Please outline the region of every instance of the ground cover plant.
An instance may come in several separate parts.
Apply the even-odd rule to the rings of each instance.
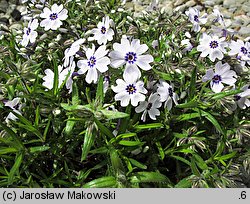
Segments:
[[[226,26],[222,15],[217,8],[206,13],[190,7],[185,13],[176,13],[171,16],[151,6],[140,15],[136,15],[124,7],[123,2],[114,0],[86,1],[68,1],[26,1],[27,10],[23,17],[24,21],[22,30],[5,30],[1,31],[0,56],[0,187],[173,187],[249,187],[250,183],[250,123],[249,119],[250,93],[249,81],[250,49],[249,38],[244,38]]]

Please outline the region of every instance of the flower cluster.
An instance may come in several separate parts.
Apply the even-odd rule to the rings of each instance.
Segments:
[[[181,90],[174,91],[174,83],[165,81],[158,77],[158,81],[150,80],[145,76],[152,71],[152,66],[155,65],[153,56],[149,54],[150,50],[147,44],[143,44],[139,39],[135,39],[124,35],[117,41],[116,26],[114,22],[109,16],[105,16],[94,28],[87,31],[84,36],[93,35],[87,39],[78,37],[69,47],[64,50],[64,56],[60,65],[56,67],[58,75],[58,88],[61,89],[65,83],[69,93],[71,93],[75,76],[81,78],[85,78],[87,84],[97,84],[101,75],[104,75],[104,94],[109,88],[110,80],[113,76],[111,71],[121,74],[115,76],[116,85],[111,83],[111,89],[115,93],[114,100],[119,101],[121,106],[125,107],[130,104],[135,108],[135,113],[141,113],[141,120],[145,122],[147,113],[152,120],[156,120],[156,116],[161,116],[160,108],[162,107],[169,111],[172,109],[173,105],[178,105],[179,97],[177,94]],[[224,92],[226,84],[231,90],[236,89],[238,74],[227,60],[226,57],[230,57],[236,61],[242,66],[250,65],[250,43],[240,39],[236,39],[232,38],[231,33],[225,24],[223,16],[218,9],[214,9],[212,14],[213,24],[219,24],[217,31],[207,29],[205,33],[203,28],[209,21],[209,16],[206,12],[202,14],[197,8],[191,8],[185,13],[192,25],[191,33],[185,32],[186,39],[183,39],[180,44],[184,47],[183,53],[187,54],[194,49],[198,51],[200,59],[208,62],[213,65],[209,69],[205,70],[206,74],[202,78],[202,82],[210,82],[211,90],[216,93]],[[35,42],[38,36],[39,25],[47,31],[51,30],[54,31],[61,27],[63,21],[67,19],[68,15],[68,11],[61,5],[54,4],[49,8],[44,4],[43,12],[38,16],[43,20],[39,23],[38,19],[34,18],[28,23],[28,27],[24,29],[24,33],[21,45],[25,47]],[[243,91],[234,97],[235,103],[241,108],[245,108],[249,106],[249,86],[245,85],[237,89]],[[55,71],[49,68],[44,71],[43,86],[48,90],[54,89]],[[198,33],[201,32],[197,48],[191,40],[193,33]],[[153,41],[152,46],[154,49],[159,48],[159,43],[164,39],[161,34],[159,39]],[[144,81],[151,83],[151,87],[145,87]]]

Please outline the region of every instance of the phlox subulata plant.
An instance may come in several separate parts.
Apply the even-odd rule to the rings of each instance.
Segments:
[[[0,160],[1,186],[54,187],[236,187],[237,181],[247,186],[244,178],[249,175],[249,138],[250,134],[249,111],[250,102],[249,71],[250,53],[249,38],[239,35],[225,26],[223,14],[217,9],[205,11],[193,7],[182,13],[176,13],[171,16],[157,8],[137,15],[125,8],[121,1],[66,1],[26,1],[27,10],[22,19],[22,29],[4,33],[1,37],[0,89]]]

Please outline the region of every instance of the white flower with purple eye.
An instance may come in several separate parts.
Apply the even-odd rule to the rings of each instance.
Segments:
[[[122,67],[125,63],[125,69],[124,74],[128,74],[132,76],[136,79],[140,78],[141,74],[140,70],[139,70],[138,66],[142,69],[146,71],[151,69],[152,68],[149,63],[153,62],[154,58],[150,55],[141,55],[148,50],[148,46],[145,44],[140,45],[140,40],[136,39],[132,40],[132,42],[125,38],[121,38],[121,44],[117,43],[113,44],[114,51],[111,51],[109,55],[111,58],[111,66],[115,68]]]
[[[109,19],[109,18],[107,15],[105,18],[104,16],[102,22],[99,22],[97,26],[98,27],[91,30],[93,31],[91,31],[94,35],[94,39],[98,41],[97,42],[99,45],[104,44],[104,46],[107,42],[108,41],[112,41],[113,39],[114,32],[112,28],[110,28],[111,24],[113,24],[113,21]]]
[[[87,49],[86,54],[87,59],[85,60],[79,60],[77,63],[77,67],[81,68],[80,69],[78,72],[78,74],[85,74],[83,73],[87,72],[86,78],[85,79],[87,83],[97,83],[98,75],[98,71],[102,73],[106,72],[108,70],[108,66],[110,63],[110,59],[104,55],[107,55],[108,51],[107,49],[106,51],[106,46],[104,45],[100,46],[95,52],[95,47],[96,46],[92,45],[92,48]]]
[[[9,101],[8,100],[5,104],[5,106],[10,108],[16,113],[20,115],[22,115],[20,111],[21,111],[21,109],[22,105],[20,104],[21,98],[14,98],[13,100]],[[5,120],[7,124],[8,123],[9,123],[10,120],[16,120],[17,118],[13,113],[9,113]]]
[[[204,33],[201,38],[200,41],[200,45],[198,45],[197,50],[201,52],[200,57],[205,57],[209,54],[209,58],[213,63],[217,57],[220,60],[222,60],[226,51],[225,48],[227,45],[227,43],[225,41],[225,37],[220,38],[217,36],[210,36],[205,33]]]
[[[143,95],[147,93],[147,91],[144,87],[144,85],[143,81],[139,81],[130,75],[127,75],[127,74],[123,76],[125,80],[119,79],[116,80],[117,86],[113,86],[111,87],[114,92],[118,94],[115,95],[115,100],[117,101],[121,101],[121,106],[124,107],[128,106],[129,103],[131,99],[131,103],[133,107],[137,106],[140,101],[145,101],[145,95]]]
[[[225,27],[225,24],[223,14],[221,14],[221,13],[218,9],[214,8],[216,9],[213,9],[213,11],[212,15],[215,16],[215,19],[212,21],[217,22],[221,25]]]
[[[249,42],[245,42],[245,44],[242,40],[238,40],[236,41],[232,41],[229,45],[230,50],[228,54],[231,55],[237,55],[237,59],[241,60],[242,61],[247,62],[250,66],[250,44]]]
[[[158,116],[160,115],[160,111],[157,109],[161,107],[162,103],[160,101],[160,96],[156,93],[149,95],[148,101],[142,101],[140,102],[138,107],[135,108],[135,112],[138,113],[144,112],[143,113],[141,117],[141,119],[144,123],[146,120],[146,116],[148,112],[149,116],[152,120],[156,120],[156,116]]]
[[[236,75],[235,71],[231,70],[230,71],[230,67],[228,63],[223,64],[220,61],[216,63],[215,67],[215,71],[212,70],[214,69],[210,69],[206,71],[206,75],[204,77],[203,75],[202,81],[205,82],[209,80],[211,80],[210,82],[210,86],[213,92],[217,93],[221,92],[224,87],[223,83],[224,84],[231,85],[231,86],[235,84],[237,75]]]
[[[69,12],[65,9],[63,9],[63,5],[62,4],[58,6],[57,4],[53,4],[51,7],[51,11],[50,9],[46,7],[43,9],[43,13],[41,14],[40,15],[41,18],[45,18],[45,19],[41,21],[40,26],[45,28],[43,29],[46,31],[51,29],[53,30],[57,30],[62,24],[62,22],[60,21],[66,20],[68,16],[67,13]]]
[[[236,103],[241,109],[246,109],[244,108],[250,107],[250,100],[247,98],[250,98],[250,92],[249,85],[246,85],[242,87],[241,90],[244,91],[234,96]]]
[[[200,25],[201,24],[205,24],[207,21],[207,15],[206,13],[201,16],[200,15],[200,11],[195,8],[189,8],[189,10],[184,13],[188,16],[190,22],[193,24],[193,28],[192,28],[194,32],[199,32],[201,28]]]
[[[50,69],[46,69],[45,72],[45,76],[42,78],[44,81],[42,85],[48,89],[50,90],[53,89],[54,81],[54,72]],[[63,69],[63,67],[59,65],[58,68],[58,87],[59,89],[68,75],[69,75],[70,71],[70,70],[66,68],[67,69]]]
[[[28,27],[26,28],[24,28],[24,33],[23,38],[21,42],[21,45],[25,47],[27,46],[29,42],[32,43],[34,43],[38,35],[38,33],[34,30],[36,30],[39,24],[37,19],[35,19],[31,20],[28,24]]]
[[[160,81],[160,85],[159,83],[158,86],[157,92],[160,96],[160,102],[165,102],[164,107],[165,108],[166,106],[169,111],[173,108],[172,107],[174,101],[175,105],[176,105],[179,103],[177,102],[179,99],[178,95],[174,92],[173,87],[166,82],[164,81]]]

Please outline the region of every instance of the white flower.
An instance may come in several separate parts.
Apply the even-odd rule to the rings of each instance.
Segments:
[[[231,43],[229,45],[230,50],[228,54],[231,55],[237,55],[237,59],[242,60],[240,61],[244,61],[247,62],[250,66],[250,43],[248,42],[244,43],[243,41],[238,39],[237,41],[231,41]]]
[[[198,32],[199,32],[201,28],[200,25],[201,24],[205,24],[207,21],[207,15],[206,13],[201,16],[200,17],[200,12],[195,8],[189,8],[189,10],[184,13],[189,17],[190,22],[193,24],[193,31]]]
[[[106,16],[107,17],[103,18],[102,22],[99,22],[97,26],[98,27],[91,30],[93,31],[91,31],[94,35],[94,39],[98,41],[97,42],[99,45],[108,43],[107,42],[107,41],[111,41],[113,38],[114,32],[112,28],[110,28],[110,25],[113,24],[113,21],[108,18],[110,17]]]
[[[225,27],[225,24],[223,14],[221,14],[221,13],[218,9],[214,8],[216,9],[213,9],[213,11],[212,15],[215,16],[215,19],[212,21],[220,23],[221,25]]]
[[[62,24],[62,22],[60,21],[66,20],[68,16],[67,13],[69,12],[65,9],[63,9],[63,5],[62,4],[58,6],[57,4],[53,4],[51,7],[51,11],[50,9],[46,7],[43,9],[43,13],[41,14],[40,15],[41,18],[45,18],[45,19],[41,21],[40,26],[45,28],[43,29],[46,31],[51,29],[53,30],[57,30]]]
[[[244,91],[234,96],[236,103],[241,109],[246,109],[244,108],[250,107],[250,100],[248,99],[250,96],[250,92],[249,85],[246,85],[242,87],[241,90]]]
[[[133,106],[137,106],[140,101],[144,101],[145,99],[145,95],[143,95],[147,93],[147,91],[144,87],[144,83],[142,81],[138,81],[133,77],[130,76],[132,75],[127,75],[127,74],[123,76],[125,80],[119,79],[116,80],[117,86],[113,86],[111,87],[114,92],[118,94],[115,95],[115,100],[117,101],[121,101],[121,106],[125,107],[128,106],[128,105],[131,99],[131,103]]]
[[[70,58],[76,55],[76,54],[79,50],[80,49],[80,45],[84,43],[85,41],[85,39],[79,39],[73,43],[70,47],[65,50],[64,55],[64,62],[63,66],[66,67],[70,66],[70,60],[71,62]]]
[[[28,27],[26,28],[24,28],[24,33],[23,38],[21,42],[21,45],[25,47],[27,46],[29,42],[34,43],[38,35],[38,33],[34,30],[36,30],[39,24],[37,19],[33,19],[35,20],[31,20],[28,24]]]
[[[51,90],[53,88],[54,82],[54,72],[50,69],[46,69],[45,72],[45,76],[43,78],[44,81],[42,85],[48,89]],[[59,65],[58,68],[58,87],[60,88],[66,78],[70,72],[70,70],[68,69],[63,69],[63,67]]]
[[[223,53],[226,52],[225,48],[227,45],[227,44],[224,37],[220,38],[217,36],[209,36],[205,32],[200,40],[200,45],[198,45],[197,50],[201,52],[202,52],[200,56],[201,57],[206,57],[208,54],[211,61],[214,62],[217,57],[220,60],[222,60],[224,56]]]
[[[104,95],[106,93],[109,87],[110,83],[110,78],[107,74],[104,78],[103,83],[103,89]]]
[[[220,61],[216,63],[215,67],[215,71],[212,69],[207,70],[206,74],[207,75],[203,76],[202,81],[205,82],[209,80],[211,80],[210,85],[211,89],[216,93],[217,93],[221,92],[224,87],[224,85],[222,84],[234,85],[236,81],[237,80],[233,77],[237,77],[237,76],[235,72],[236,71],[230,70],[230,67],[228,63],[223,64]]]
[[[156,120],[156,117],[154,116],[158,116],[160,115],[160,111],[157,109],[160,108],[162,104],[159,99],[160,99],[160,96],[156,93],[150,95],[148,101],[141,101],[138,107],[135,108],[136,113],[144,112],[143,113],[141,117],[141,119],[144,123],[146,120],[146,116],[148,112],[149,116],[152,120]]]
[[[22,115],[20,111],[22,106],[20,104],[21,98],[14,98],[14,99],[5,103],[5,106],[10,108],[16,113],[20,115]],[[7,124],[8,123],[9,123],[10,120],[16,120],[17,118],[13,113],[9,113],[5,120]]]
[[[86,82],[90,84],[91,83],[93,82],[96,83],[98,78],[98,74],[97,70],[102,73],[106,72],[108,69],[108,67],[106,67],[110,64],[110,60],[109,58],[105,56],[108,52],[108,50],[106,50],[106,46],[104,45],[100,46],[95,52],[95,47],[96,46],[92,45],[92,48],[87,49],[86,54],[87,60],[80,60],[77,62],[77,66],[81,69],[78,72],[78,74],[83,74],[86,72],[87,72],[86,79],[85,77]]]
[[[153,62],[154,58],[150,55],[141,55],[148,50],[148,46],[145,44],[140,45],[140,40],[136,39],[132,40],[132,42],[125,38],[121,38],[121,44],[115,43],[113,45],[114,51],[111,51],[109,55],[111,58],[111,66],[115,68],[121,67],[122,66],[126,63],[124,74],[128,74],[134,77],[135,78],[140,78],[141,74],[140,69],[139,71],[138,66],[142,69],[146,71],[151,69],[152,68],[149,63]]]
[[[178,102],[177,102],[179,98],[177,94],[173,91],[173,87],[166,82],[162,80],[161,79],[160,84],[158,84],[158,87],[157,92],[160,96],[160,102],[165,102],[164,107],[165,108],[166,106],[169,111],[173,108],[172,107],[173,101],[177,106]]]

